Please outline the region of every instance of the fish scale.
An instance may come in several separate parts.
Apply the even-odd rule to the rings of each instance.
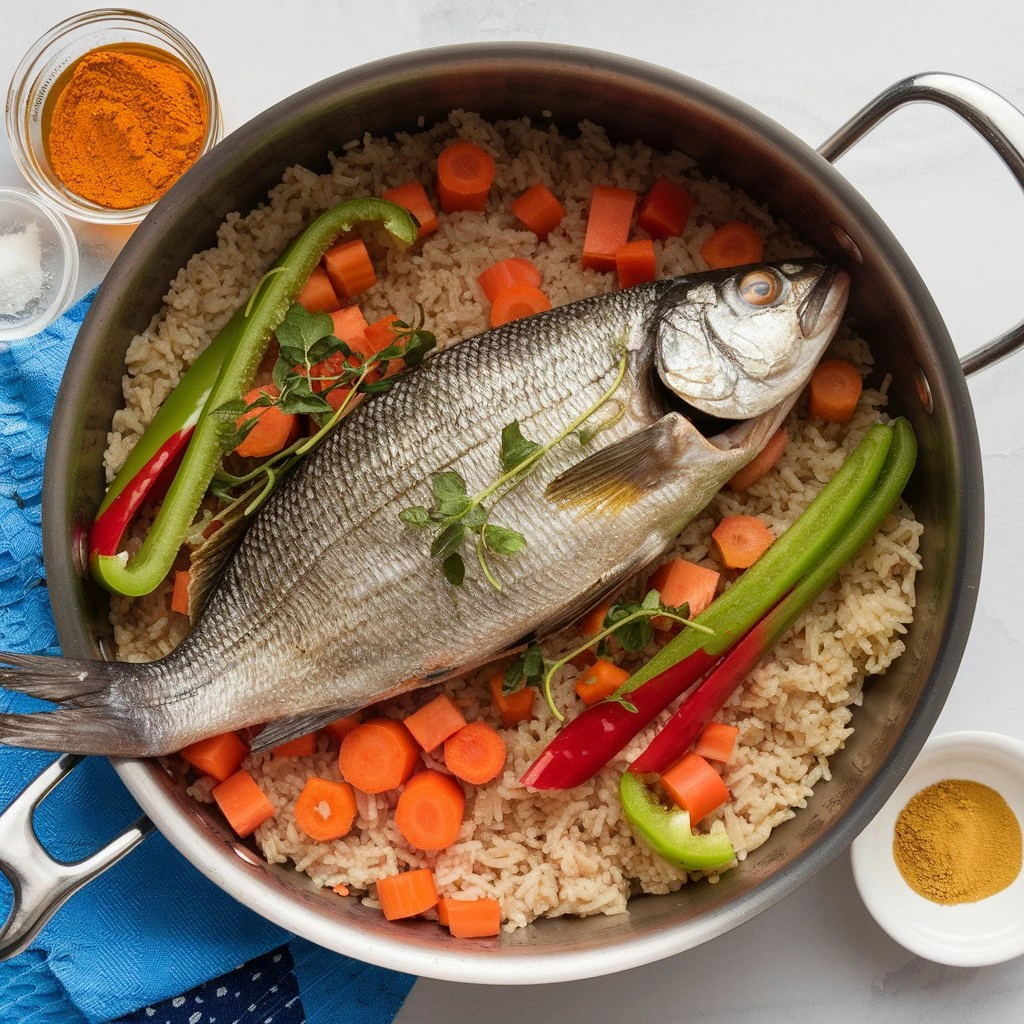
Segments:
[[[494,329],[439,353],[381,395],[367,399],[281,483],[259,513],[218,580],[196,627],[170,656],[149,665],[94,663],[78,675],[22,658],[13,669],[0,668],[0,682],[29,692],[90,705],[36,716],[0,716],[0,740],[27,745],[53,743],[66,750],[135,755],[173,751],[203,736],[283,718],[264,735],[279,740],[309,729],[319,716],[339,714],[496,657],[532,634],[544,635],[570,620],[659,554],[725,482],[760,450],[787,412],[838,323],[847,294],[844,281],[818,261],[760,269],[778,279],[782,297],[764,310],[742,305],[743,270],[661,282],[591,298]],[[451,587],[428,551],[437,530],[404,525],[399,514],[410,505],[432,506],[432,478],[449,470],[462,475],[472,496],[501,477],[501,430],[514,419],[531,441],[551,442],[610,391],[626,346],[624,378],[588,425],[622,414],[585,445],[567,436],[493,506],[491,523],[521,532],[528,544],[513,556],[490,558],[502,589],[494,589],[479,570],[472,541],[463,549],[467,572],[463,587]],[[759,339],[786,373],[787,387],[772,396],[770,379],[757,387],[774,400],[771,408],[707,440],[674,406],[691,395],[679,381],[695,344],[729,365],[741,365],[724,332],[680,340],[676,334],[731,318],[744,347]],[[798,313],[826,278],[829,292],[822,329],[807,334]],[[698,365],[694,391],[711,371]]]

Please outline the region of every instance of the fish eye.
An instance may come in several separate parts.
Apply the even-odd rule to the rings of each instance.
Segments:
[[[758,269],[746,273],[740,280],[737,287],[740,297],[750,305],[755,306],[768,306],[775,302],[782,293],[782,283],[777,275],[766,269]]]

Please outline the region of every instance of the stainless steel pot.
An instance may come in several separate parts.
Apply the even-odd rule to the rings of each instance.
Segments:
[[[934,303],[907,256],[879,218],[829,163],[887,114],[911,100],[929,100],[950,107],[978,129],[1024,186],[1024,117],[1008,103],[974,82],[948,75],[925,75],[899,83],[863,110],[816,152],[760,113],[706,86],[655,67],[597,52],[531,43],[452,47],[400,56],[335,76],[280,103],[230,136],[174,187],[133,235],[105,281],[80,332],[59,395],[47,455],[44,495],[44,537],[48,582],[61,641],[68,656],[94,657],[111,653],[106,596],[85,578],[83,537],[103,492],[101,457],[111,416],[119,404],[123,355],[132,336],[147,325],[170,278],[192,253],[213,244],[215,229],[230,211],[251,209],[292,163],[325,168],[325,154],[353,137],[415,129],[419,115],[430,123],[460,106],[494,118],[552,113],[560,127],[571,132],[583,117],[603,124],[616,137],[685,150],[707,170],[741,186],[790,223],[798,235],[847,267],[853,278],[851,308],[877,356],[877,374],[893,373],[892,407],[912,419],[922,450],[908,498],[925,524],[917,613],[904,654],[886,675],[871,682],[869,698],[855,716],[856,733],[833,762],[832,781],[819,783],[808,808],[774,831],[769,841],[717,885],[689,885],[676,894],[635,899],[626,916],[547,920],[500,939],[466,946],[428,922],[388,924],[379,913],[319,891],[294,872],[272,867],[190,799],[154,762],[118,760],[115,768],[148,816],[81,865],[57,866],[37,844],[28,820],[33,806],[78,760],[63,756],[10,807],[0,825],[0,865],[14,880],[17,905],[0,943],[7,956],[25,947],[51,911],[78,886],[133,847],[154,824],[195,866],[236,898],[277,923],[333,950],[406,972],[477,983],[534,983],[576,979],[643,964],[697,945],[747,920],[790,892],[846,847],[881,806],[905,773],[935,722],[958,668],[974,610],[983,541],[982,475],[975,424],[964,376],[1024,343],[1024,323],[960,363]]]

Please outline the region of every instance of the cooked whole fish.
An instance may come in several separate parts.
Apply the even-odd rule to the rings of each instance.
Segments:
[[[841,320],[848,291],[848,276],[821,261],[799,260],[668,280],[586,299],[486,332],[430,359],[386,393],[365,402],[284,482],[261,510],[211,593],[199,622],[175,652],[149,665],[1,655],[0,682],[14,689],[71,705],[36,715],[0,715],[0,740],[9,744],[106,755],[154,755],[175,751],[201,737],[270,721],[258,739],[264,748],[352,710],[483,664],[532,636],[544,636],[571,621],[658,555],[733,474],[758,453],[790,409]],[[433,476],[454,469],[476,494],[499,477],[501,428],[517,419],[525,437],[544,443],[554,438],[609,391],[624,364],[624,378],[592,421],[606,426],[585,446],[574,435],[557,445],[493,511],[493,520],[526,536],[524,550],[492,560],[503,589],[489,584],[470,557],[463,587],[449,585],[429,551],[433,533],[404,525],[398,514],[409,505],[430,505]],[[705,438],[691,421],[704,420],[717,433]]]

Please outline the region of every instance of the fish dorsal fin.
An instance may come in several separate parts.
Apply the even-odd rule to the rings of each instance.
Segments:
[[[245,515],[228,520],[208,537],[191,554],[189,570],[188,603],[190,624],[194,627],[221,571],[241,539],[250,521]]]
[[[550,482],[544,495],[557,506],[585,513],[619,513],[658,487],[678,465],[678,429],[681,418],[677,413],[668,413],[653,424],[605,447],[564,472]]]

